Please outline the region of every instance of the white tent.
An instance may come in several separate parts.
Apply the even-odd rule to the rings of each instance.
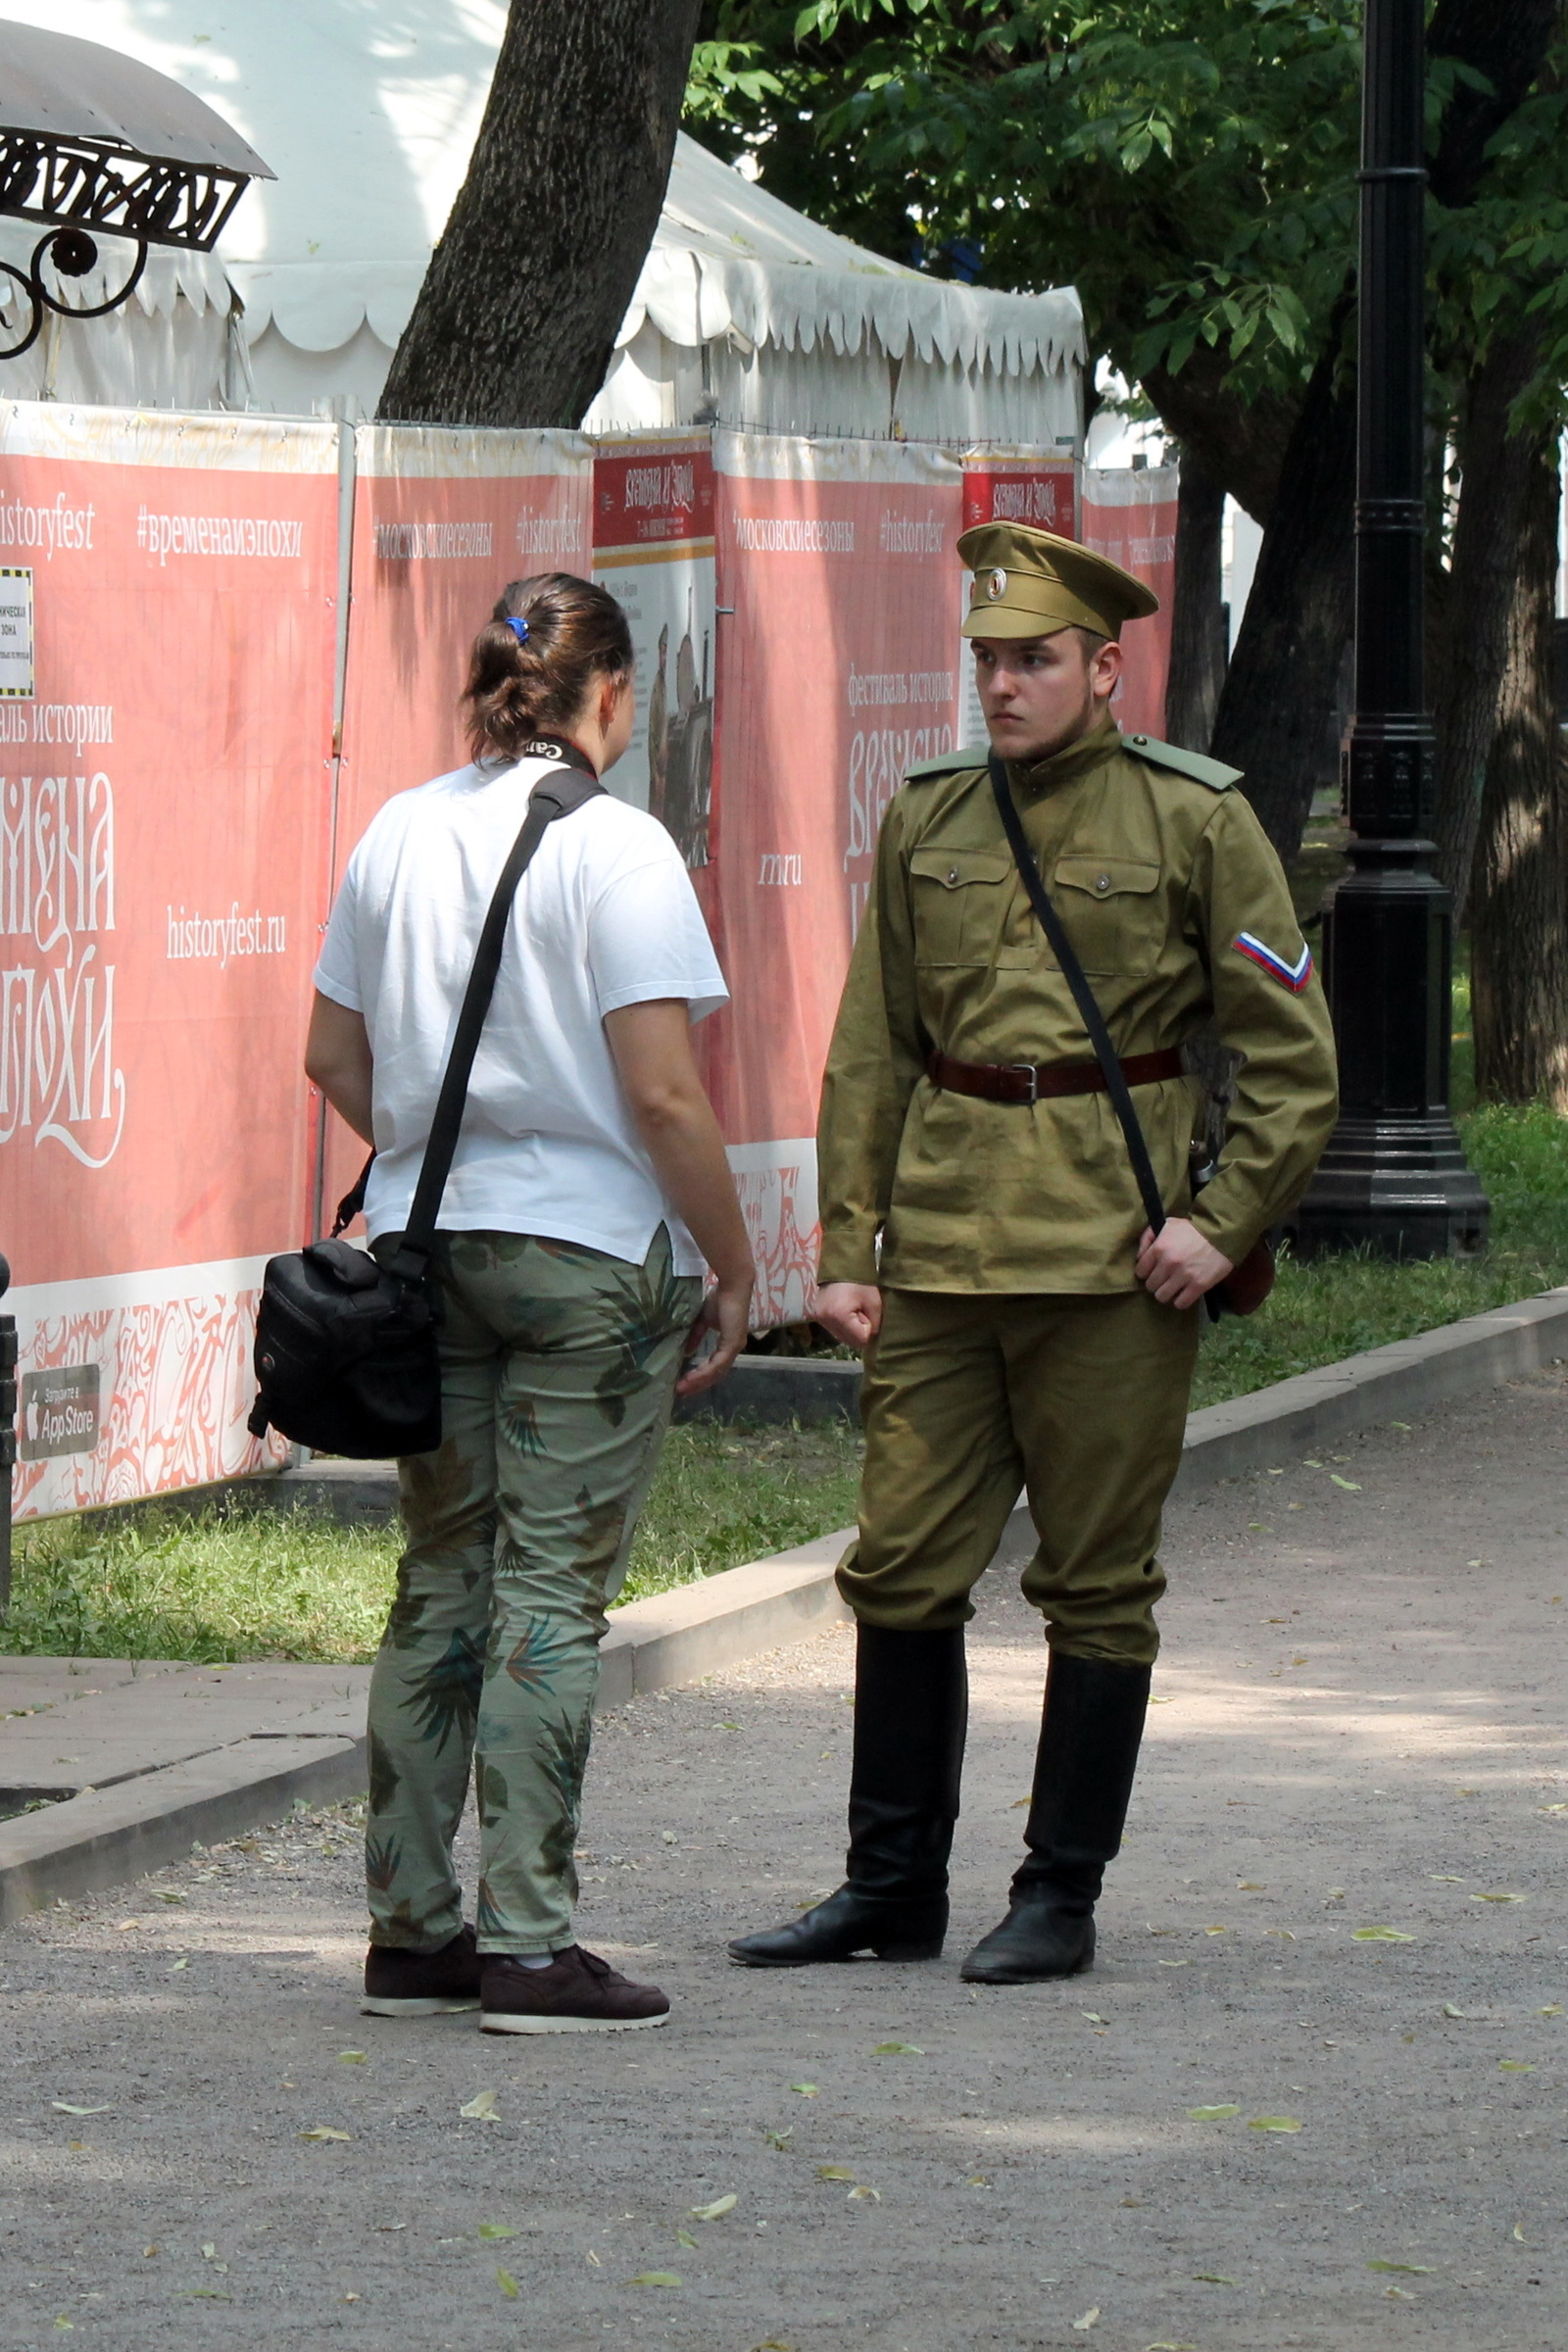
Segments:
[[[222,270],[167,261],[125,316],[52,331],[45,349],[0,368],[0,395],[94,399],[129,405],[254,406],[295,415],[329,407],[372,414],[396,344],[471,153],[507,14],[501,0],[189,0],[174,24],[167,0],[0,0],[0,15],[101,42],[143,60],[206,98],[257,148],[278,176],[248,190],[219,248]],[[803,218],[682,136],[655,244],[618,338],[617,360],[587,422],[596,430],[711,422],[787,431],[950,441],[1075,442],[1081,429],[1082,314],[1071,289],[1021,297],[948,284],[887,262]],[[0,227],[0,254],[9,259],[26,231],[16,221]]]

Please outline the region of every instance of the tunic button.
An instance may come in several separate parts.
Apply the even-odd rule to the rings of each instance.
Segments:
[[[956,885],[959,879],[958,870],[956,868],[950,870],[947,879],[949,886]]]
[[[1110,886],[1110,877],[1106,874],[1102,874],[1096,878],[1095,888],[1099,892],[1106,892]]]

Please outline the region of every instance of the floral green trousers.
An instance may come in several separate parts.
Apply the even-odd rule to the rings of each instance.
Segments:
[[[482,1834],[476,1927],[480,1951],[537,1956],[568,1945],[576,1885],[573,1856],[607,1608],[622,1584],[632,1537],[668,1421],[686,1335],[702,1303],[702,1280],[672,1274],[668,1232],[662,1226],[643,1266],[563,1241],[487,1231],[441,1235],[437,1274],[440,1289],[443,1442],[438,1450],[399,1461],[400,1495],[408,1542],[369,1693],[367,1876],[373,1943],[416,1950],[438,1949],[463,1926],[452,1845],[474,1774]]]

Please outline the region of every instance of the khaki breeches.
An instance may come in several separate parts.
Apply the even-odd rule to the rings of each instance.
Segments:
[[[968,1595],[996,1551],[1022,1487],[1040,1542],[1022,1576],[1022,1593],[1044,1614],[1049,1642],[1070,1654],[1130,1664],[1152,1664],[1159,1647],[1152,1610],[1166,1589],[1157,1554],[1163,1503],[1179,1465],[1201,1310],[1175,1311],[1141,1291],[1107,1296],[944,1294],[887,1290],[881,1332],[866,1355],[861,1409],[866,1442],[856,1542],[839,1565],[839,1589],[858,1619],[881,1628],[915,1630],[961,1626],[974,1613]]]

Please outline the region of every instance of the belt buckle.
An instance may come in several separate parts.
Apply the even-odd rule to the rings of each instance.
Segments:
[[[1031,1107],[1039,1102],[1039,1073],[1037,1064],[1021,1064],[1003,1065],[1009,1074],[1025,1076],[1028,1081],[1028,1091],[1023,1100]]]

